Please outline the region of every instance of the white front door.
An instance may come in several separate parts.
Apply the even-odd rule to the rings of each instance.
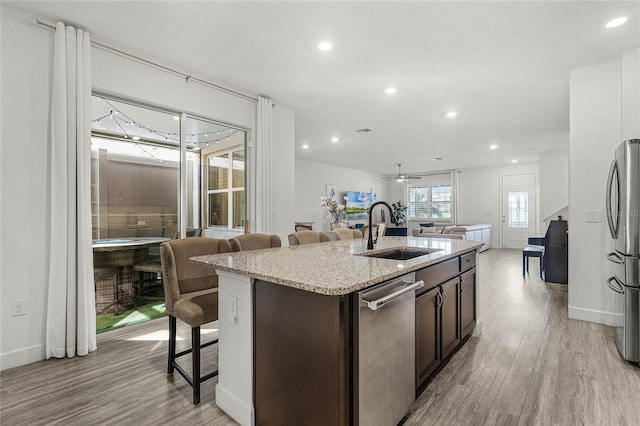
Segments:
[[[501,211],[501,239],[503,248],[514,248],[521,249],[527,246],[528,237],[536,233],[536,174],[523,174],[521,175],[505,175],[501,177],[501,185],[502,191],[501,198],[502,202]]]

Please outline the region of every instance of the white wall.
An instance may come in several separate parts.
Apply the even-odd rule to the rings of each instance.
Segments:
[[[622,57],[622,95],[621,140],[636,139],[640,137],[640,49],[636,49],[624,53]]]
[[[613,325],[613,293],[605,284],[606,278],[613,274],[613,264],[604,257],[614,247],[607,228],[605,212],[605,195],[607,174],[616,146],[620,143],[621,97],[621,61],[617,60],[575,70],[570,73],[570,137],[569,272],[569,317]],[[602,210],[603,222],[586,222],[585,210]]]
[[[500,247],[500,219],[501,199],[500,177],[504,175],[529,174],[536,174],[536,183],[539,183],[539,166],[538,163],[518,164],[503,166],[464,169],[459,172],[458,222],[464,224],[492,224],[491,239],[491,247]],[[538,208],[536,220],[539,229],[540,218]],[[536,198],[540,200],[540,195]]]
[[[567,206],[569,202],[569,151],[554,151],[554,152],[541,153],[539,162],[540,174],[539,184],[540,188],[540,216],[542,220],[557,212]],[[540,232],[546,232],[546,228],[542,227]]]
[[[2,156],[0,162],[2,204],[0,290],[0,369],[5,369],[44,358],[44,331],[46,300],[47,222],[47,168],[49,112],[53,32],[27,24],[29,16],[1,4],[1,55]],[[249,129],[251,138],[255,139],[256,103],[202,86],[97,49],[92,48],[92,73],[94,89],[155,105],[186,112]],[[293,178],[293,112],[281,106],[274,110],[273,134],[274,138],[274,182],[278,184],[276,194],[294,194]],[[292,223],[292,201],[277,197],[274,211],[275,229],[284,231],[283,222]],[[11,300],[27,299],[28,315],[19,317],[10,317]]]
[[[327,183],[337,185],[338,200],[341,204],[345,203],[341,198],[346,191],[370,192],[374,188],[380,189],[380,198],[384,201],[390,201],[386,196],[389,184],[384,175],[336,166],[297,158],[295,164],[295,221],[313,221],[313,230],[327,230],[324,221],[324,212],[320,205],[320,197],[325,195]],[[374,222],[381,220],[378,208],[374,215]],[[350,223],[365,223],[361,221],[350,221]],[[293,225],[291,225],[291,232],[293,232]],[[387,213],[387,223],[389,217]]]
[[[46,300],[45,278],[47,273],[44,266],[47,255],[47,167],[51,66],[52,33],[29,26],[23,22],[27,17],[1,4],[1,106],[2,126],[1,133],[2,155],[0,162],[1,185],[0,194],[3,208],[0,226],[0,243],[2,254],[0,269],[0,369],[35,361],[44,358],[44,328]],[[11,300],[27,299],[27,316],[11,317]]]

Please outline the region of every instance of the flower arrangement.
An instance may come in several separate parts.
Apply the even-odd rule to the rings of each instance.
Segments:
[[[331,218],[332,223],[336,223],[340,222],[341,216],[343,216],[345,208],[345,205],[339,203],[335,200],[329,197],[323,196],[320,199],[320,206],[325,208],[329,214]]]
[[[393,220],[396,227],[402,227],[406,222],[405,217],[407,206],[400,200],[392,204],[393,214]]]

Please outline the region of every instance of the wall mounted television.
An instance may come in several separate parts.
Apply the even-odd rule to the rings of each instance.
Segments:
[[[371,192],[363,192],[347,191],[346,196],[347,197],[346,204],[346,212],[348,220],[367,219],[368,215],[367,213],[368,209],[374,201],[374,194]]]

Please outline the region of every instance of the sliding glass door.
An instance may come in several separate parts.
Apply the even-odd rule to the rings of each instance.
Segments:
[[[226,238],[244,231],[245,209],[244,148],[247,131],[182,113],[164,110],[119,99],[96,95],[92,99],[92,219],[97,321],[97,330],[102,331],[127,325],[164,315],[164,301],[158,245],[171,239],[204,235]]]

